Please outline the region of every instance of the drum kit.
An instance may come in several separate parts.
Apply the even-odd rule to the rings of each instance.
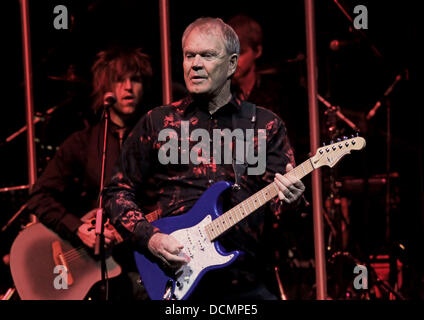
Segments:
[[[332,299],[369,299],[378,298],[403,299],[402,295],[399,291],[400,287],[402,270],[398,252],[403,244],[393,244],[391,232],[391,218],[399,203],[397,195],[400,181],[400,174],[391,170],[390,161],[390,149],[391,139],[390,124],[388,120],[386,131],[383,136],[386,141],[386,164],[383,159],[382,173],[369,174],[370,168],[364,171],[362,167],[372,154],[365,152],[359,163],[348,168],[356,167],[359,171],[354,175],[341,175],[343,168],[333,168],[323,174],[324,202],[322,213],[324,218],[326,239],[325,240],[327,263],[328,296]],[[386,100],[401,78],[407,77],[407,73],[402,72],[396,76],[379,101],[367,113],[348,109],[343,110],[340,106],[334,105],[321,95],[317,93],[317,99],[325,107],[324,111],[325,125],[322,129],[320,136],[331,144],[339,137],[353,133],[360,133],[365,136],[374,126],[370,121],[379,110],[385,109],[386,116],[390,118],[390,108],[386,106],[390,101]],[[366,291],[356,290],[353,286],[353,281],[356,275],[353,268],[358,265],[363,265],[367,267],[371,288]],[[308,265],[307,269],[315,268],[306,262],[309,256],[298,259],[303,254],[296,252],[294,257],[286,259],[291,266],[296,265],[292,270],[285,270],[296,274],[308,272],[298,267],[302,261]],[[306,293],[299,294],[295,292],[292,297],[283,290],[279,292],[287,298],[306,298],[314,295]],[[381,272],[382,268],[374,267],[383,264],[389,272]],[[314,288],[312,283],[306,279],[307,287]],[[277,283],[281,288],[281,281],[277,275]],[[299,285],[290,283],[290,287]],[[305,250],[312,254],[313,250]],[[293,248],[298,249],[296,243]],[[296,276],[299,282],[300,277]]]
[[[397,204],[394,189],[398,187],[399,173],[390,171],[390,128],[388,124],[386,136],[387,147],[385,173],[375,174],[361,177],[349,176],[341,176],[339,170],[335,168],[327,173],[324,179],[326,187],[326,195],[323,213],[328,229],[328,238],[326,244],[327,251],[328,281],[328,296],[333,299],[377,299],[381,298],[398,299],[405,299],[399,291],[402,271],[399,267],[401,264],[393,249],[390,223],[392,212]],[[364,121],[358,126],[344,114],[339,106],[334,106],[318,94],[318,100],[326,106],[326,137],[332,141],[345,132],[338,123],[342,122],[345,128],[358,132],[364,127]],[[367,272],[367,280],[371,284],[368,290],[359,290],[355,286],[355,280],[356,275],[354,271],[356,266],[363,266]],[[369,243],[364,244],[369,248],[365,248],[356,240],[368,232],[382,235],[377,243],[372,243],[374,239],[368,238]],[[361,214],[361,205],[355,207],[354,202],[371,202],[378,203],[378,206],[369,207]],[[383,103],[378,101],[365,118],[367,122],[374,116],[376,111]],[[389,94],[400,78],[399,74],[384,95],[384,99]],[[363,226],[358,223],[362,218],[369,222],[375,221],[374,225]],[[369,217],[371,210],[382,211],[379,217]],[[381,264],[385,258],[384,273],[376,266]],[[365,120],[362,113],[358,119]],[[362,215],[367,217],[357,217]]]

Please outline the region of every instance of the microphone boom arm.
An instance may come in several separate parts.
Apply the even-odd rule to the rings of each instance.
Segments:
[[[397,83],[402,79],[402,75],[400,74],[398,74],[395,79],[394,81],[388,88],[385,92],[383,96],[383,98],[386,98],[392,91]],[[370,120],[375,114],[382,104],[380,100],[379,100],[369,112],[366,117],[366,120]]]
[[[321,95],[317,94],[317,98],[325,105],[331,110],[331,109],[337,111],[334,113],[350,127],[355,131],[358,132],[360,131],[358,127],[341,112],[339,106],[334,106],[322,97]]]

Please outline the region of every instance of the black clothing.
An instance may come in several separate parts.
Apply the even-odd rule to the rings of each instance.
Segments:
[[[103,145],[104,123],[101,122],[93,126],[74,133],[62,143],[53,159],[49,162],[45,170],[36,182],[31,192],[28,204],[28,210],[36,215],[41,222],[66,239],[72,239],[76,234],[77,230],[82,223],[80,218],[90,211],[98,206],[97,201],[99,195]],[[110,121],[108,135],[107,158],[105,172],[105,186],[110,179],[112,171],[120,152],[119,139],[117,131],[119,127]]]
[[[211,115],[203,103],[189,97],[170,105],[155,108],[142,117],[129,136],[124,145],[118,167],[104,194],[104,207],[118,231],[125,237],[131,237],[136,244],[137,250],[142,251],[147,250],[147,244],[153,233],[161,231],[152,226],[145,218],[146,211],[139,197],[149,188],[145,183],[150,180],[154,181],[158,197],[157,206],[160,217],[179,215],[189,210],[211,184],[223,180],[234,182],[234,174],[232,164],[218,164],[214,161],[214,152],[210,152],[210,161],[196,164],[189,160],[187,164],[162,164],[158,159],[158,152],[165,143],[159,136],[163,129],[174,129],[177,135],[169,138],[180,146],[178,154],[182,156],[182,151],[192,151],[198,142],[188,138],[193,130],[201,128],[209,131],[210,141],[209,150],[213,150],[213,129],[227,129],[234,130],[232,122],[232,113],[238,113],[243,106],[242,102],[234,98],[227,104]],[[228,274],[228,269],[235,271],[229,278],[246,279],[246,283],[256,283],[263,267],[258,261],[264,262],[267,244],[272,239],[267,239],[267,230],[272,227],[273,217],[280,214],[282,207],[277,197],[242,221],[219,239],[227,250],[242,250],[245,254],[235,263],[236,267],[221,269]],[[240,191],[229,191],[224,198],[224,211],[234,206],[273,181],[276,172],[284,173],[287,162],[294,164],[293,152],[288,139],[284,123],[277,115],[261,107],[257,107],[257,117],[255,129],[266,129],[266,172],[260,175],[250,175],[246,172],[242,177]],[[182,131],[182,121],[189,121],[189,132],[187,137]],[[205,155],[195,152],[198,161],[206,160]],[[189,150],[182,150],[184,139],[188,140]],[[255,155],[259,144],[255,140]],[[221,139],[221,155],[223,144]]]
[[[73,242],[77,245],[83,244],[77,235],[77,230],[83,223],[80,219],[91,210],[98,207],[98,199],[100,188],[104,130],[104,120],[97,124],[75,133],[65,140],[49,163],[40,178],[36,181],[28,202],[28,210],[36,215],[39,221],[57,233],[63,238]],[[120,299],[146,299],[147,296],[144,289],[140,283],[133,256],[133,250],[129,243],[121,243],[113,248],[112,254],[114,258],[122,268],[122,274],[109,280],[109,299],[115,300]],[[120,153],[120,138],[125,139],[129,132],[129,128],[121,128],[109,120],[108,131],[108,142],[106,152],[105,177],[104,186],[110,181],[113,169]],[[90,290],[87,296],[95,299],[99,297],[100,282]]]

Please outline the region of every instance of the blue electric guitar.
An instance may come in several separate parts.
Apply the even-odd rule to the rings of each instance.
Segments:
[[[211,186],[188,212],[179,216],[162,218],[151,223],[164,233],[173,235],[184,247],[183,252],[191,258],[190,262],[173,271],[166,268],[160,261],[152,255],[146,256],[135,251],[136,264],[150,298],[154,300],[170,299],[177,300],[184,300],[188,298],[206,272],[227,266],[234,262],[239,255],[239,250],[227,253],[216,239],[222,234],[243,219],[278,195],[278,188],[274,182],[262,189],[228,211],[222,214],[222,206],[219,200],[221,193],[232,186],[229,182],[221,181]],[[295,168],[285,175],[294,175],[300,179],[319,167],[326,165],[332,168],[344,155],[349,154],[351,150],[359,150],[365,147],[365,139],[361,137],[354,137],[318,149],[315,155]]]

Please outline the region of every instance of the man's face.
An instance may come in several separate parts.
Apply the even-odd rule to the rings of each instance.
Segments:
[[[112,85],[112,90],[115,96],[117,101],[112,107],[113,111],[119,115],[125,116],[134,114],[138,105],[140,104],[141,99],[143,95],[143,88],[142,79],[139,74],[134,74],[130,75],[126,75],[122,77],[117,79]]]
[[[217,97],[221,92],[221,90],[227,82],[230,76],[234,73],[237,63],[237,56],[233,57],[227,54],[221,33],[216,29],[200,30],[197,26],[189,34],[185,40],[183,51],[184,60],[183,61],[184,77],[187,89],[191,94],[206,95],[210,97]]]

